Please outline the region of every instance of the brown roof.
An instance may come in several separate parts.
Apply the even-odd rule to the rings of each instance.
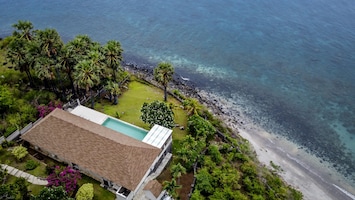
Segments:
[[[155,147],[114,131],[103,126],[99,125],[60,109],[56,109],[47,116],[21,137],[23,139],[40,148],[58,156],[66,161],[74,163],[83,168],[99,175],[132,191],[136,188],[139,183],[160,152],[161,150]]]
[[[157,198],[159,196],[163,189],[162,185],[156,180],[151,180],[151,182],[150,180],[144,188],[144,190],[148,190],[152,192],[153,195]]]

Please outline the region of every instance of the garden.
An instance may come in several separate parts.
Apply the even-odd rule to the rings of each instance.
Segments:
[[[248,142],[233,132],[195,99],[183,96],[179,91],[170,91],[170,95],[178,95],[179,99],[167,95],[169,83],[175,70],[170,63],[161,62],[156,66],[153,73],[154,85],[126,72],[121,65],[122,57],[122,50],[118,41],[109,41],[103,46],[86,35],[79,35],[64,45],[55,29],[33,30],[32,22],[20,21],[14,26],[14,34],[0,41],[0,113],[0,134],[5,137],[47,114],[56,107],[61,107],[63,103],[77,98],[87,100],[85,104],[99,111],[146,129],[148,129],[155,123],[166,126],[173,129],[173,143],[172,147],[173,159],[170,164],[157,179],[170,196],[176,199],[291,199],[302,199],[302,194],[284,182],[278,174],[278,170],[271,170],[259,163]],[[63,199],[80,198],[76,195],[88,195],[90,199],[114,199],[114,195],[101,187],[98,182],[76,172],[62,163],[58,163],[29,149],[23,150],[21,143],[5,142],[0,152],[0,162],[13,166],[36,176],[48,179],[50,187],[32,185],[23,180],[9,175],[2,171],[2,183],[0,187],[0,195],[3,199],[22,198],[43,199],[47,195],[55,194]],[[105,91],[103,95],[99,94],[95,97],[98,91]],[[26,152],[30,153],[21,157]]]

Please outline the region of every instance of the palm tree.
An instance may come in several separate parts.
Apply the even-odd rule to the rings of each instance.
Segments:
[[[75,70],[73,74],[74,77],[74,81],[79,88],[84,89],[86,89],[85,90],[87,94],[90,90],[91,102],[91,108],[94,108],[94,99],[92,91],[92,87],[100,83],[100,74],[101,72],[99,67],[95,65],[94,65],[93,61],[89,60],[83,60],[78,63],[74,68]]]
[[[88,52],[87,58],[92,61],[94,65],[99,66],[103,66],[102,63],[102,62],[104,59],[104,58],[99,49],[95,50],[92,50]],[[101,69],[103,69],[102,67]]]
[[[47,57],[54,58],[54,60],[56,55],[57,57],[58,51],[59,53],[62,47],[63,47],[63,43],[58,32],[54,29],[46,29],[44,30],[39,30],[35,31],[35,37],[39,45],[40,50],[41,48],[42,55],[47,55]]]
[[[173,165],[170,170],[173,176],[173,178],[178,178],[178,184],[180,184],[180,176],[181,178],[182,174],[186,174],[186,168],[184,167],[179,163],[178,163],[174,165]]]
[[[118,83],[116,83],[111,81],[110,80],[106,86],[106,89],[109,91],[110,95],[110,101],[111,99],[112,94],[114,98],[114,100],[113,104],[116,105],[118,104],[118,95],[121,94],[121,90]]]
[[[52,84],[48,82],[55,80],[54,70],[53,72],[54,66],[54,64],[52,60],[46,57],[40,57],[39,59],[38,57],[36,64],[35,63],[34,69],[36,76],[43,81],[44,81],[45,87],[54,91],[53,82]]]
[[[164,101],[167,101],[167,89],[168,83],[172,80],[174,72],[174,68],[173,67],[170,63],[162,62],[161,64],[160,62],[156,68],[154,68],[154,76],[155,80],[163,86],[164,90]]]
[[[60,71],[60,67],[58,64],[58,57],[60,57],[61,50],[63,47],[63,43],[58,32],[54,29],[46,29],[44,30],[37,30],[35,31],[34,40],[36,42],[38,50],[37,57],[42,58],[41,60],[48,59],[51,64],[51,67],[53,74],[49,79],[53,82],[56,78],[59,82],[59,84],[61,88],[62,94],[63,99],[65,95],[64,87],[62,83],[63,81],[61,77]],[[55,72],[56,76],[53,76]]]
[[[29,43],[28,41],[22,38],[14,38],[10,43],[8,46],[7,53],[7,58],[11,63],[15,65],[15,69],[21,70],[19,71],[21,72],[25,72],[29,80],[30,84],[30,85],[34,85],[33,79],[30,72],[31,66],[33,63],[34,57],[30,56],[28,51]]]
[[[166,190],[167,193],[174,199],[175,199],[179,196],[178,195],[176,190],[181,188],[181,185],[178,185],[175,179],[174,178],[170,181],[164,181],[163,184],[163,189]]]
[[[28,41],[32,40],[32,34],[31,32],[33,28],[34,28],[32,23],[29,21],[23,21],[19,20],[17,24],[13,24],[12,26],[18,30],[13,32],[13,36],[20,38],[23,38],[27,40]]]
[[[123,51],[119,42],[117,41],[111,40],[107,42],[107,43],[104,47],[104,55],[106,59],[107,66],[113,70],[113,79],[116,83],[116,73],[121,62],[123,58],[122,57],[122,53]]]
[[[94,44],[94,43],[91,39],[91,38],[86,35],[77,35],[74,39],[68,42],[66,46],[69,53],[74,56],[76,62],[75,64],[87,57],[88,53],[90,52],[92,47]]]
[[[186,99],[183,103],[184,109],[187,110],[189,116],[194,115],[198,115],[199,112],[202,108],[197,99],[193,98],[190,98]]]
[[[64,71],[67,75],[67,76],[70,81],[72,92],[75,98],[77,96],[76,91],[74,85],[74,81],[72,76],[73,70],[74,72],[74,67],[76,64],[75,58],[74,57],[70,52],[67,45],[65,45],[61,50],[60,55],[58,58],[58,60],[57,67]]]

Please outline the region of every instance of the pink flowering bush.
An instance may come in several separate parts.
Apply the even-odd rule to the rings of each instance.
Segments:
[[[60,101],[56,102],[51,101],[48,105],[41,105],[37,106],[37,110],[39,114],[39,117],[45,117],[47,115],[56,108],[60,108],[61,110],[62,106],[62,103]]]
[[[48,183],[47,187],[56,186],[54,187],[63,186],[68,194],[71,194],[71,192],[75,191],[75,190],[77,186],[77,181],[81,179],[81,175],[79,171],[73,169],[69,166],[62,168],[58,166],[56,166],[53,171],[47,178]]]

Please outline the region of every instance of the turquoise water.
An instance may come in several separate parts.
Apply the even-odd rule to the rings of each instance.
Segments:
[[[152,66],[161,61],[172,62],[178,74],[188,78],[199,88],[216,94],[234,102],[239,111],[256,123],[277,135],[285,136],[311,153],[328,162],[350,180],[355,180],[355,23],[355,0],[283,0],[257,0],[253,1],[233,0],[214,0],[204,1],[170,0],[140,1],[136,0],[74,1],[65,0],[57,1],[0,1],[0,35],[9,35],[12,31],[11,25],[20,19],[32,21],[37,28],[55,27],[66,41],[78,34],[87,34],[102,44],[111,39],[120,40],[125,51],[124,57],[126,61]]]
[[[111,129],[123,134],[124,134],[138,140],[142,141],[147,134],[148,132],[140,128],[136,127],[133,126],[124,122],[110,118],[108,118],[103,122],[102,126],[104,126]]]

